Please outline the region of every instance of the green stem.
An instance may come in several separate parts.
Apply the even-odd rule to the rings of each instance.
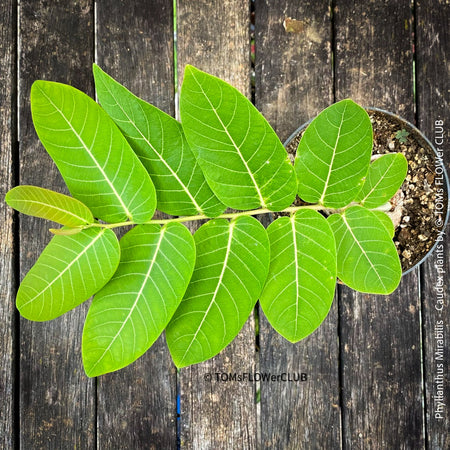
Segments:
[[[195,221],[208,219],[212,219],[204,215],[196,215],[192,216],[186,216],[167,219],[153,219],[143,224],[158,224],[162,225],[174,222],[180,222],[182,223]],[[244,211],[233,213],[224,213],[215,218],[233,219],[242,216],[250,216],[262,214],[273,213],[271,210],[264,208],[261,209]],[[112,228],[116,228],[125,226],[136,225],[136,223],[132,221],[109,224],[97,223],[87,225],[83,227],[84,229],[92,227]],[[322,205],[315,204],[311,205],[308,205],[289,207],[281,211],[283,213],[294,213],[299,210],[304,209],[309,209],[320,210],[327,209]]]

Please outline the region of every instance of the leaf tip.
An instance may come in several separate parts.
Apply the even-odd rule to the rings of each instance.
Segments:
[[[95,378],[97,375],[94,374],[89,371],[88,371],[86,367],[84,367],[85,373],[88,378]]]
[[[185,67],[185,75],[193,75],[197,73],[197,74],[201,73],[205,73],[204,72],[192,65],[188,64]]]
[[[42,80],[35,80],[32,85],[31,88],[30,93],[30,97],[31,105],[33,105],[33,98],[37,95],[48,90],[49,86],[50,86],[58,83],[50,81]]]
[[[4,202],[10,206],[10,207],[14,207],[10,204],[11,200],[12,192],[13,192],[15,188],[11,188],[5,195],[4,198]]]
[[[408,168],[408,162],[406,156],[402,153],[400,152],[396,154],[396,158],[400,160],[402,165],[402,170],[403,170],[405,174],[405,178]]]
[[[102,370],[99,364],[99,360],[94,360],[93,356],[89,351],[87,347],[85,339],[86,339],[84,334],[85,330],[83,330],[82,345],[82,349],[81,353],[83,366],[85,373],[88,378],[94,378],[105,374],[110,372],[106,370]]]
[[[32,91],[39,87],[40,86],[41,86],[46,82],[43,80],[37,79],[39,80],[36,80],[32,83],[31,90]]]
[[[107,76],[107,74],[100,66],[93,62],[92,69],[94,77],[94,80],[99,77],[103,76]]]
[[[85,354],[82,351],[82,356],[83,366],[85,373],[88,378],[94,378],[105,374],[112,371],[102,370],[97,367],[97,363],[93,363],[88,361]]]
[[[173,360],[173,362],[174,364],[178,371],[179,370],[180,370],[185,367],[189,366],[189,364],[184,364],[180,362],[177,362]]]

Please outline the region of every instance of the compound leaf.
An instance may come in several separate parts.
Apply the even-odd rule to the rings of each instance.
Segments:
[[[331,208],[338,208],[348,205],[357,195],[360,190],[368,170],[372,149],[373,138],[371,122],[366,111],[351,100],[346,99],[328,107],[317,116],[306,129],[300,141],[295,162],[295,166],[298,182],[298,195],[305,201],[313,203],[319,203]]]
[[[120,254],[119,245],[114,232],[108,229],[90,228],[73,235],[55,235],[42,253],[35,264],[26,275],[19,288],[16,301],[16,305],[22,316],[30,320],[39,321],[51,320],[74,308],[86,300],[100,289],[113,275],[118,265]]]
[[[13,188],[6,194],[5,199],[8,205],[20,212],[25,214],[50,220],[69,227],[76,227],[82,225],[93,223],[94,219],[90,210],[82,203],[76,199],[63,194],[39,187],[22,185]]]
[[[269,262],[269,244],[266,230],[257,220],[251,217],[242,216],[229,222],[224,219],[213,219],[198,229],[194,236],[197,252],[196,264],[192,278],[182,301],[166,330],[167,343],[174,362],[178,368],[204,361],[216,355],[231,342],[241,329],[250,314],[263,287],[267,274]]]
[[[182,124],[188,141],[202,168],[206,178],[212,190],[225,205],[237,209],[253,209],[261,206],[274,211],[282,210],[295,200],[296,188],[295,173],[281,142],[266,120],[245,96],[227,83],[191,66],[187,66],[185,72],[180,98],[180,112]]]
[[[185,138],[181,124],[173,118],[157,108],[138,98],[94,64],[94,73],[96,89],[99,100],[105,110],[120,128],[131,146],[149,173],[155,185],[159,210],[172,215],[188,215],[203,214],[211,218],[218,215],[226,208],[213,193],[207,183],[200,167]]]
[[[38,80],[34,83],[31,90],[31,107],[34,124],[39,138],[59,169],[72,195],[89,207],[95,217],[108,222],[120,222],[127,219],[138,223],[148,221],[152,216],[156,206],[156,198],[154,186],[148,174],[120,131],[104,110],[87,95],[70,86],[58,83]]]
[[[120,241],[121,259],[118,269],[110,281],[94,298],[88,313],[83,331],[82,352],[86,374],[91,377],[117,370],[133,362],[148,350],[166,326],[179,304],[191,277],[195,261],[195,249],[193,237],[186,227],[178,223],[170,223],[161,228],[157,225],[139,225],[127,233]]]
[[[267,318],[276,331],[291,342],[297,342],[313,332],[323,321],[329,312],[333,299],[336,281],[336,251],[333,233],[325,218],[317,212],[312,210],[301,210],[291,217],[280,217],[269,226],[267,230],[269,236],[271,257],[268,277],[260,298],[260,304]]]
[[[379,207],[389,201],[395,194],[403,182],[407,173],[408,165],[407,161],[404,155],[399,152],[394,154],[387,154],[380,157],[370,164],[368,174],[361,190],[356,199],[361,205],[370,209]]]
[[[394,291],[400,282],[402,272],[400,262],[395,245],[385,224],[372,211],[360,206],[352,206],[340,214],[333,214],[329,216],[328,221],[334,233],[337,249],[337,273],[339,278],[350,287],[361,292],[377,294],[388,294]]]

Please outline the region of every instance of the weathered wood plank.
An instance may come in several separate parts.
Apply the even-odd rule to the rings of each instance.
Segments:
[[[49,323],[35,323],[22,319],[20,329],[20,426],[20,443],[22,448],[60,448],[64,447],[93,448],[95,438],[95,397],[94,383],[84,375],[81,359],[81,333],[87,305],[83,306]],[[90,0],[45,2],[24,0],[20,2],[20,92],[19,106],[20,154],[20,180],[22,184],[32,184],[60,191],[65,191],[61,177],[37,138],[32,125],[29,102],[29,93],[32,82],[39,78],[69,83],[92,95],[91,63],[93,59],[93,4]],[[50,239],[48,224],[43,221],[20,216],[21,280]]]
[[[331,57],[331,19],[328,2],[294,2],[286,0],[278,2],[263,1],[256,3],[255,19],[256,43],[256,83],[255,96],[256,104],[284,141],[294,130],[333,102],[333,73]],[[317,331],[300,343],[291,344],[274,331],[261,311],[260,330],[260,372],[275,374],[304,372],[308,378],[305,382],[290,382],[261,383],[260,419],[261,423],[261,448],[340,448],[340,422],[338,356],[339,352],[337,339],[338,317],[337,298],[326,320]]]
[[[267,0],[256,2],[255,10],[256,58],[256,88],[255,97],[256,105],[263,113],[283,141],[301,125],[333,102],[333,70],[331,56],[331,20],[329,6],[324,2],[319,3],[314,1],[294,2],[287,0],[272,2]]]
[[[412,40],[412,14],[409,1],[376,3],[363,2],[353,3],[343,0],[336,0],[334,8],[336,57],[335,61],[336,87],[336,100],[340,100],[346,96],[351,96],[357,101],[363,102],[365,106],[375,106],[389,108],[408,120],[413,121],[414,115],[413,101]]]
[[[363,295],[343,288],[341,292],[340,321],[344,447],[351,448],[378,448],[419,449],[424,447],[422,395],[420,307],[418,285],[418,269],[404,277],[397,291],[388,297]],[[356,3],[336,0],[334,13],[336,36],[335,67],[337,100],[349,97],[366,106],[377,106],[396,112],[410,120],[414,117],[414,106],[412,70],[412,15],[409,1],[391,2],[362,2]]]
[[[3,201],[5,193],[13,186],[14,180],[13,165],[17,128],[17,113],[14,98],[16,91],[16,1],[0,1],[0,68],[0,124],[0,197],[1,201],[0,206],[0,321],[1,325],[0,330],[0,406],[0,448],[14,448],[16,435],[14,430],[15,408],[15,390],[18,382],[15,378],[15,328],[17,324],[15,317],[14,299],[16,278],[14,271],[15,256],[14,249],[13,222],[13,212]]]
[[[173,18],[172,3],[164,0],[121,2],[109,0],[97,3],[97,62],[105,70],[137,95],[173,116],[174,112],[173,35]],[[118,372],[100,377],[98,381],[98,444],[100,448],[144,448],[167,449],[176,448],[177,433],[176,410],[176,369],[172,362],[163,335],[148,352],[134,364]]]
[[[181,448],[208,449],[241,449],[256,448],[256,426],[255,387],[253,383],[225,382],[217,382],[215,373],[232,373],[255,372],[255,352],[254,323],[251,317],[233,343],[219,355],[208,362],[181,369],[179,377],[181,400],[180,438]],[[240,0],[189,1],[179,0],[177,6],[178,42],[178,78],[181,83],[185,65],[190,64],[228,81],[246,95],[250,95],[249,21],[250,17],[250,9],[249,2]]]
[[[431,449],[441,449],[450,448],[450,436],[448,432],[450,399],[450,381],[448,377],[449,337],[448,330],[449,316],[448,305],[450,294],[448,281],[450,268],[450,237],[448,230],[433,255],[421,266],[421,290],[424,339],[424,364],[426,415],[426,428],[427,446]],[[450,156],[448,151],[450,118],[449,107],[450,100],[448,88],[449,70],[448,52],[450,11],[449,2],[441,1],[421,0],[416,3],[416,62],[418,105],[417,111],[419,127],[441,152],[447,172],[450,165]],[[435,183],[442,182],[442,175],[436,174]],[[445,348],[442,360],[440,349]],[[439,342],[442,337],[443,345]]]

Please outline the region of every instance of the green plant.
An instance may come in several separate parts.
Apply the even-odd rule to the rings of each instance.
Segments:
[[[289,341],[297,342],[315,330],[325,318],[331,306],[337,276],[350,287],[363,292],[387,294],[395,290],[401,277],[401,267],[394,243],[392,222],[384,212],[376,210],[393,196],[406,175],[407,162],[401,154],[387,154],[370,164],[372,137],[371,123],[365,110],[349,99],[331,105],[314,119],[301,138],[294,166],[290,163],[286,151],[267,121],[242,94],[225,82],[190,66],[186,68],[180,99],[181,123],[137,97],[94,65],[95,86],[101,107],[85,94],[67,85],[37,80],[31,90],[31,110],[37,134],[63,176],[72,197],[34,186],[18,186],[5,195],[8,204],[19,211],[59,223],[63,227],[49,230],[55,235],[19,287],[16,306],[24,317],[38,321],[55,319],[94,295],[85,323],[82,342],[83,363],[88,376],[95,376],[120,369],[137,359],[151,346],[164,329],[171,354],[178,368],[200,362],[217,354],[234,339],[258,301],[272,326]],[[252,216],[279,210],[289,214],[273,221],[266,229]],[[193,235],[182,223],[209,218]],[[136,225],[118,241],[114,228]],[[177,218],[152,219],[156,208]],[[298,194],[307,204],[291,207]],[[223,213],[227,207],[241,211]],[[318,211],[327,210],[328,218]]]
[[[395,137],[400,143],[404,144],[407,143],[407,137],[409,136],[409,132],[408,132],[404,129],[397,131],[396,135],[395,133]]]

